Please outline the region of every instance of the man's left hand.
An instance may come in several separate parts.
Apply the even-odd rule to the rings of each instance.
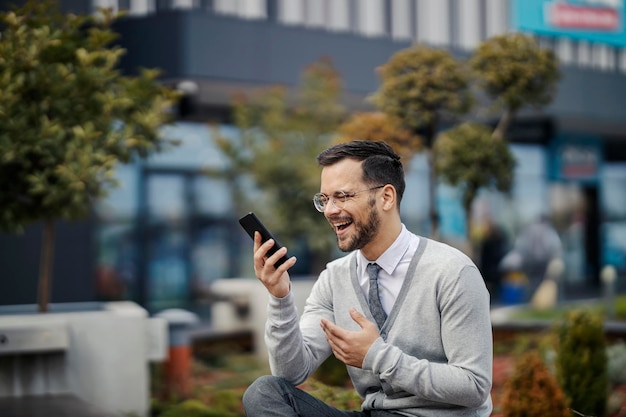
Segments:
[[[352,308],[350,311],[351,318],[361,327],[361,331],[352,331],[346,330],[325,319],[322,319],[321,326],[325,333],[328,342],[336,358],[348,365],[361,368],[365,357],[370,347],[373,343],[380,335],[376,324],[366,319],[364,315]]]

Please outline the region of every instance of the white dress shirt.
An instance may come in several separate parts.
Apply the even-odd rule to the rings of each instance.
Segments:
[[[419,237],[409,231],[403,224],[401,232],[397,238],[389,248],[376,260],[367,260],[359,249],[357,257],[357,272],[360,285],[364,293],[366,299],[368,299],[369,285],[369,278],[366,268],[369,263],[377,263],[381,268],[378,277],[379,293],[382,306],[386,313],[389,314],[394,304],[401,289],[408,267],[419,244]]]

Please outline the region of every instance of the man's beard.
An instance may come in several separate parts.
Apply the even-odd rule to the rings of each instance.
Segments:
[[[343,242],[337,239],[337,244],[340,250],[344,252],[350,252],[359,249],[361,249],[372,241],[378,232],[380,224],[380,217],[375,205],[375,201],[370,201],[370,210],[368,218],[366,222],[356,222],[355,220],[353,224],[355,231],[352,236]]]

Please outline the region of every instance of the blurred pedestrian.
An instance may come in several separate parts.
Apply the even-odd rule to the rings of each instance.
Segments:
[[[411,233],[401,222],[400,203],[405,187],[404,171],[398,155],[384,142],[354,141],[336,145],[322,152],[317,159],[322,167],[321,192],[314,196],[314,205],[326,218],[335,232],[339,248],[349,254],[328,264],[315,283],[299,321],[287,271],[297,262],[294,256],[275,269],[275,262],[287,253],[285,247],[267,258],[272,241],[262,244],[257,233],[254,246],[254,266],[256,275],[270,293],[266,337],[272,374],[256,380],[244,394],[244,406],[248,417],[287,416],[317,417],[414,416],[430,417],[463,416],[487,417],[491,414],[492,340],[488,294],[481,273],[468,257],[452,247]],[[332,354],[347,365],[352,384],[363,399],[361,411],[340,411],[297,388]]]
[[[548,265],[552,260],[561,258],[563,250],[561,240],[558,234],[552,225],[547,215],[541,215],[533,222],[527,225],[522,231],[516,240],[515,245],[515,251],[521,255],[522,259],[522,267],[528,279],[529,284],[527,292],[527,298],[531,298],[545,277]]]
[[[492,221],[490,219],[487,224],[485,236],[481,243],[479,263],[479,267],[491,296],[492,301],[496,301],[500,298],[502,274],[500,263],[508,251],[508,241],[502,228]]]

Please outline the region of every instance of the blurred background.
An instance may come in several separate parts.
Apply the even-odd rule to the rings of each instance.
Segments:
[[[250,240],[236,220],[252,208],[241,207],[229,180],[207,174],[229,168],[214,138],[236,139],[239,133],[232,114],[233,96],[279,84],[295,94],[304,67],[323,58],[330,61],[340,76],[343,88],[340,100],[349,113],[373,109],[367,98],[379,87],[378,69],[395,53],[417,42],[449,51],[456,57],[467,57],[483,40],[509,32],[529,33],[558,57],[562,74],[555,100],[542,110],[523,110],[505,134],[517,162],[511,195],[482,190],[473,204],[470,219],[479,243],[486,240],[487,230],[494,225],[502,232],[502,245],[510,247],[521,230],[541,216],[549,217],[562,243],[565,270],[563,286],[565,297],[586,297],[601,292],[600,271],[605,264],[615,266],[621,283],[626,273],[626,105],[626,38],[623,1],[452,0],[58,0],[63,10],[89,15],[101,7],[127,12],[126,16],[115,23],[119,45],[127,50],[120,69],[131,76],[141,67],[162,69],[161,82],[184,94],[175,111],[176,121],[163,129],[163,134],[182,143],[176,148],[118,168],[116,174],[121,186],[112,190],[107,198],[95,202],[88,220],[58,223],[51,302],[133,300],[152,312],[174,307],[188,309],[204,319],[211,318],[211,283],[224,278],[253,277]],[[36,223],[20,235],[0,233],[0,305],[35,303],[42,228]],[[408,228],[419,235],[430,235],[427,156],[418,153],[410,161],[402,215]],[[458,189],[441,183],[437,190],[441,239],[462,249],[477,243],[468,241],[466,220]],[[293,275],[307,277],[320,272],[306,247],[292,247],[299,260]],[[497,118],[481,114],[472,116],[495,125]],[[318,181],[319,171],[311,170],[311,179]],[[3,8],[20,1],[0,1]],[[249,196],[258,191],[244,186]]]

